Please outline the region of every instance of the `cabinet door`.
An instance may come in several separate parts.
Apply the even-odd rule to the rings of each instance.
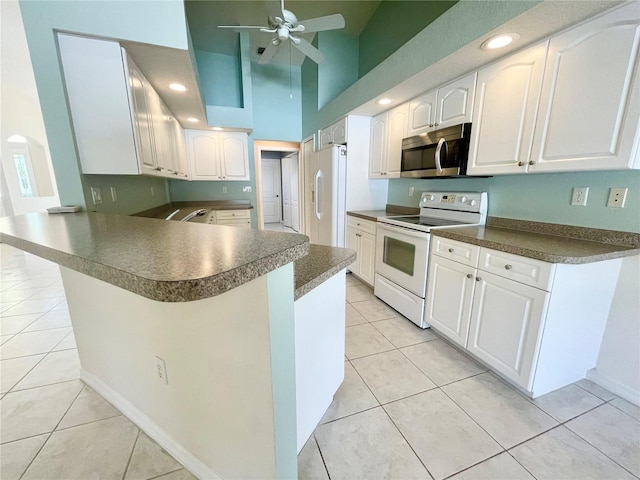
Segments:
[[[347,125],[346,118],[342,118],[342,119],[338,121],[331,125],[331,136],[333,144],[345,144],[347,140]]]
[[[475,272],[474,268],[437,256],[431,256],[430,260],[426,298],[425,315],[426,322],[433,326],[442,334],[451,340],[462,346],[466,346],[473,295]]]
[[[319,131],[319,150],[329,147],[333,144],[332,127],[333,126],[329,126]]]
[[[222,168],[222,179],[227,180],[250,180],[247,149],[247,135],[244,133],[230,132],[220,133],[220,157]]]
[[[156,100],[157,104],[153,107],[158,111],[154,111],[155,116],[154,121],[154,134],[156,153],[157,168],[162,171],[165,175],[171,175],[176,171],[175,163],[175,142],[173,134],[172,114],[161,99],[156,94]]]
[[[371,119],[370,136],[369,178],[385,178],[386,158],[385,152],[387,143],[386,136],[387,113],[383,113]]]
[[[399,178],[400,174],[402,147],[402,141],[407,135],[408,110],[409,106],[406,104],[398,107],[388,112],[387,135],[387,142],[386,177],[389,178]]]
[[[216,132],[211,132],[195,130],[189,130],[186,132],[187,146],[187,150],[192,180],[220,180],[222,176],[220,168],[219,147],[219,136]]]
[[[371,286],[373,286],[375,277],[375,249],[376,237],[368,233],[360,232],[360,247],[358,253],[360,257],[359,264],[359,275],[362,280]]]
[[[549,293],[479,270],[477,274],[467,349],[490,366],[526,390],[530,390],[533,378],[532,369],[535,362],[536,351],[542,331],[541,326],[546,312]]]
[[[437,95],[437,91],[435,90],[415,99],[409,103],[408,126],[407,136],[417,135],[432,129],[435,117],[435,112]]]
[[[361,256],[359,252],[359,233],[356,229],[351,227],[347,227],[346,232],[346,248],[356,251],[356,260],[352,264],[347,267],[351,272],[359,276],[360,274],[359,264],[361,260]]]
[[[437,94],[437,104],[434,128],[439,129],[458,124],[472,121],[472,117],[476,79],[476,72],[466,77],[457,80],[439,88]]]
[[[490,175],[512,173],[525,173],[530,154],[535,118],[542,82],[548,42],[544,42],[533,47],[510,56],[479,71],[478,76],[470,144],[469,161],[467,173],[471,175]]]
[[[156,173],[156,163],[154,145],[153,124],[154,122],[152,106],[152,97],[149,83],[133,61],[128,57],[127,59],[131,97],[133,105],[133,110],[134,130],[137,142],[138,152],[138,159],[142,172],[152,173]]]
[[[529,170],[533,172],[619,169],[633,166],[632,154],[640,115],[640,83],[638,79],[638,51],[640,40],[640,25],[637,2],[632,3],[551,39],[536,124],[531,159],[533,163]]]
[[[174,138],[175,153],[176,157],[175,163],[176,169],[176,175],[183,180],[189,178],[189,167],[186,150],[185,137],[183,130],[177,119],[173,118],[171,124],[173,129],[172,134]]]

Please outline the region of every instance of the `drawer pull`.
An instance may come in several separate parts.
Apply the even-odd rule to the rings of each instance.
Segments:
[[[477,276],[475,280],[478,282],[482,280],[481,277]]]
[[[466,275],[467,278],[470,279],[474,276],[473,275],[469,273],[469,274]]]
[[[508,264],[506,264],[504,268],[507,270],[511,270],[513,268],[512,265]]]
[[[454,249],[453,248],[449,248],[448,251],[449,253],[453,253],[454,251]]]

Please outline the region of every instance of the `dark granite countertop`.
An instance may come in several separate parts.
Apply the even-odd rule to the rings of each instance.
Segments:
[[[309,250],[309,254],[295,261],[294,266],[295,288],[294,299],[296,300],[303,296],[334,275],[355,261],[356,257],[356,253],[352,250],[340,248],[311,244]]]
[[[166,302],[191,301],[215,296],[239,286],[304,256],[309,252],[308,237],[303,235],[244,229],[232,227],[175,222],[147,218],[97,213],[51,214],[37,213],[0,219],[0,241],[151,299]]]
[[[135,216],[141,217],[165,219],[171,213],[178,209],[182,209],[186,211],[195,208],[205,208],[209,210],[249,210],[255,208],[251,204],[249,200],[209,200],[207,201],[196,201],[174,202],[166,204],[133,214]]]
[[[529,221],[495,218],[488,218],[486,226],[477,226],[434,229],[430,232],[434,235],[552,263],[577,264],[588,263],[640,254],[640,234],[632,233]]]

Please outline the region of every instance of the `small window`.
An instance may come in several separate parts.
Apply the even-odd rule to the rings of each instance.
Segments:
[[[14,161],[16,166],[20,187],[22,197],[34,197],[29,177],[25,155],[21,154],[13,154]]]

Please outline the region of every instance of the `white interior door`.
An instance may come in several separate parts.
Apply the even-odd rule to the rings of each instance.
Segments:
[[[291,190],[292,186],[291,173],[291,164],[292,162],[290,157],[286,157],[281,159],[282,179],[282,200],[283,222],[284,226],[289,228],[292,226],[291,217]]]
[[[278,223],[282,220],[281,207],[281,172],[279,159],[262,159],[261,166],[261,173],[262,199],[263,205],[264,223]]]
[[[291,228],[297,232],[300,232],[300,205],[299,178],[299,165],[298,154],[296,153],[291,156],[291,170],[290,174],[291,182]]]

